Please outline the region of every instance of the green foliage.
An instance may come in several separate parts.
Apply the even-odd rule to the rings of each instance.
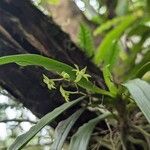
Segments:
[[[69,150],[78,150],[82,149],[83,150],[87,150],[88,145],[90,138],[91,135],[93,130],[94,130],[94,128],[96,125],[97,124],[102,120],[106,118],[111,114],[107,113],[105,114],[103,114],[98,117],[91,120],[90,121],[79,128],[76,134],[75,133],[73,137],[72,137],[70,145]]]
[[[131,80],[124,84],[124,86],[126,86],[134,99],[137,104],[149,122],[150,124],[150,84],[149,84],[146,82],[139,79],[133,79],[135,80]]]
[[[150,58],[150,54],[149,50],[146,54],[145,52],[143,59],[137,64],[134,63],[135,60],[138,54],[138,52],[136,53],[135,54],[136,57],[133,59],[131,58],[129,58],[129,60],[132,59],[131,60],[130,64],[127,63],[130,69],[128,74],[126,75],[126,79],[130,80],[128,79],[134,79],[132,78],[138,77],[143,75],[147,72],[149,71],[149,62]],[[133,62],[133,66],[132,64]]]
[[[130,15],[125,18],[123,22],[121,22],[118,26],[108,33],[98,48],[96,53],[95,56],[94,60],[95,64],[98,64],[102,62],[103,63],[106,65],[110,64],[111,62],[112,56],[115,52],[113,48],[111,48],[115,46],[114,45],[119,39],[126,29],[140,16],[137,15],[141,15],[141,12],[139,12],[139,14],[134,15]]]
[[[115,84],[114,85],[113,77],[110,72],[109,69],[110,66],[108,65],[104,67],[103,70],[103,74],[105,82],[110,91],[113,95],[116,95],[117,93],[117,88]]]
[[[97,86],[97,82],[92,82],[90,81],[98,78],[92,75],[95,73],[89,75],[86,71],[87,67],[80,68],[79,66],[72,67],[56,60],[33,54],[16,55],[1,57],[0,60],[0,65],[11,63],[15,63],[22,66],[35,65],[42,67],[59,75],[58,79],[50,79],[45,75],[43,75],[43,80],[49,89],[59,90],[66,103],[48,114],[41,119],[38,124],[33,127],[25,134],[18,137],[10,148],[11,150],[15,150],[22,147],[37,133],[46,125],[53,121],[56,117],[62,113],[67,109],[83,99],[82,104],[78,107],[81,107],[65,120],[60,123],[55,130],[54,141],[52,145],[52,149],[61,150],[71,130],[75,133],[71,138],[69,150],[104,149],[114,149],[112,150],[128,149],[128,142],[132,149],[136,149],[135,145],[149,150],[149,133],[150,129],[149,125],[150,121],[150,84],[143,80],[145,75],[150,75],[150,46],[149,48],[150,19],[147,14],[148,10],[149,0],[145,1],[139,0],[134,1],[124,0],[116,0],[116,8],[114,4],[114,10],[110,10],[106,1],[96,1],[99,6],[99,8],[92,9],[89,1],[84,0],[85,7],[89,6],[91,11],[98,15],[92,18],[91,23],[95,19],[95,24],[96,28],[94,31],[95,38],[101,39],[96,51],[95,50],[92,34],[92,30],[85,24],[81,24],[78,39],[78,44],[89,58],[89,59],[93,59],[94,63],[103,71],[103,75],[104,81],[107,87],[106,90],[102,89]],[[77,131],[73,131],[73,126],[85,109],[87,109],[95,113],[98,116],[83,125],[81,125]],[[99,126],[95,128],[100,121],[103,121],[107,127],[106,131]],[[76,88],[76,91],[68,91],[68,85],[66,89],[65,83],[66,83]],[[80,98],[72,102],[71,94],[77,94]],[[56,89],[55,82],[61,81],[65,79],[65,82],[59,84],[59,89]],[[115,14],[111,20],[108,14],[115,12]],[[107,11],[100,14],[101,8],[106,8]],[[85,95],[85,97],[80,97],[80,95]],[[95,46],[98,40],[96,39]],[[94,131],[93,137],[91,136]]]
[[[84,97],[80,97],[80,98],[74,101],[66,103],[62,105],[46,115],[42,118],[39,121],[35,126],[31,127],[29,131],[24,134],[20,135],[22,136],[17,137],[17,138],[14,143],[10,146],[9,150],[16,150],[20,149],[30,141],[42,128],[50,123],[58,116],[67,109],[74,105],[80,101],[84,99]]]
[[[103,33],[105,31],[109,29],[114,26],[118,25],[119,23],[125,19],[127,19],[125,18],[129,16],[120,16],[115,18],[114,18],[110,20],[108,20],[95,29],[94,34],[96,36]]]
[[[78,36],[79,41],[79,45],[84,51],[87,55],[89,57],[93,56],[94,52],[94,48],[95,50],[94,45],[94,44],[91,31],[89,27],[85,24],[81,24],[80,27],[80,28]]]
[[[51,147],[52,150],[62,150],[63,145],[65,141],[65,139],[66,139],[69,132],[76,121],[80,116],[83,112],[84,110],[85,109],[81,109],[75,112],[75,113],[65,120],[59,123],[55,130],[54,141],[54,142]]]
[[[135,76],[139,78],[142,78],[144,74],[148,72],[149,70],[150,72],[150,62],[148,62],[142,66],[137,72]]]
[[[102,89],[96,86],[86,79],[90,76],[86,74],[85,75],[86,68],[80,71],[79,69],[75,69],[68,65],[58,61],[48,58],[39,55],[33,54],[22,54],[18,55],[6,56],[0,58],[0,65],[11,63],[15,63],[22,66],[33,65],[41,66],[48,70],[59,74],[60,76],[64,70],[70,77],[70,81],[74,81],[73,82],[77,79],[79,80],[77,83],[78,85],[87,90],[94,93],[100,93],[105,95],[112,96],[109,92]],[[82,79],[79,78],[83,77],[82,78]]]

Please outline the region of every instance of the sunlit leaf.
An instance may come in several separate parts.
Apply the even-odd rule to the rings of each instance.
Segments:
[[[114,43],[119,40],[119,39],[126,29],[137,19],[138,15],[142,15],[140,13],[137,15],[130,15],[125,19],[123,19],[125,20],[118,25],[118,26],[108,33],[98,48],[96,53],[95,56],[94,60],[95,64],[98,64],[103,62],[105,65],[110,64],[109,60],[112,60],[109,58],[113,57],[109,54],[112,54]]]
[[[117,25],[122,21],[128,17],[129,16],[118,16],[120,17],[116,17],[107,21],[103,23],[97,28],[95,29],[94,34],[96,36],[107,30],[116,25]]]

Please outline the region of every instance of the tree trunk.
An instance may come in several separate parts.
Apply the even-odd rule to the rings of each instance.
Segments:
[[[93,77],[92,80],[93,82],[105,90],[106,87],[103,81],[102,73],[85,55],[70,39],[70,37],[60,29],[60,27],[53,22],[52,18],[46,16],[41,12],[28,0],[0,0],[0,56],[24,53],[33,53],[43,55],[63,62],[73,66],[76,64],[82,68],[87,66],[87,70],[89,74]],[[42,68],[35,66],[21,67],[15,64],[10,64],[8,65],[0,66],[0,85],[15,97],[19,101],[26,107],[30,109],[36,116],[41,117],[55,108],[59,106],[65,102],[61,95],[58,88],[55,90],[49,91],[45,85],[42,80],[42,75],[43,73],[47,75],[51,78],[56,77],[56,74],[49,72]],[[56,122],[53,122],[52,126],[56,125],[59,120],[65,119],[68,115],[80,107],[78,106],[74,107],[59,117]],[[80,118],[81,122],[86,121],[95,115],[87,110],[83,115],[88,116]]]
[[[85,22],[89,24],[89,22],[83,14],[82,12],[77,6],[73,0],[60,0],[59,4],[55,5],[45,3],[42,5],[50,14],[53,18],[53,19],[57,24],[61,26],[62,30],[69,34],[71,38],[73,41],[77,41],[77,37],[79,30],[80,24],[84,22]]]

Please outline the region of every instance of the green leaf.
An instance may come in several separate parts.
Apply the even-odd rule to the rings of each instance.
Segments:
[[[91,120],[87,123],[86,123],[78,129],[77,133],[75,133],[71,139],[71,143],[70,144],[69,150],[87,150],[88,145],[90,138],[91,135],[97,123],[98,123],[102,120],[109,116],[111,114],[109,113],[105,113],[107,114],[103,114],[98,117]]]
[[[98,25],[102,23],[103,20],[101,16],[99,15],[95,15],[97,16],[93,16],[90,21],[93,22],[93,23]]]
[[[138,76],[139,68],[141,69],[145,64],[147,64],[143,69],[146,67],[147,68],[146,66],[149,65],[147,63],[149,62],[150,58],[150,52],[148,51],[147,53],[143,54],[143,58],[141,62],[138,64],[137,64],[129,70],[128,74],[125,76],[125,80],[127,80],[131,79],[136,78],[136,75],[138,78],[137,74]],[[129,66],[131,64],[130,62]],[[139,71],[141,72],[143,70]],[[129,63],[129,60],[128,61]]]
[[[55,109],[51,112],[47,114],[42,118],[39,121],[35,126],[31,127],[29,131],[24,134],[20,135],[22,136],[17,137],[17,138],[13,144],[9,147],[9,150],[16,150],[20,149],[28,143],[41,129],[45,126],[49,124],[58,116],[67,109],[74,105],[80,101],[83,100],[84,96],[82,97],[81,97],[74,101],[66,103]]]
[[[111,72],[113,68],[113,67],[116,63],[118,59],[117,58],[119,57],[120,47],[118,43],[118,41],[114,41],[112,44],[111,50],[110,53],[108,53],[107,57],[105,59],[106,64],[108,65],[109,63],[110,67]]]
[[[109,53],[110,57],[107,57],[110,59],[106,60],[109,62],[110,66],[110,70],[112,71],[114,66],[115,66],[116,62],[117,63],[120,52],[122,50],[121,47],[122,49],[120,42],[117,41],[113,43],[115,44],[112,45],[112,50],[110,54]]]
[[[107,30],[114,26],[118,24],[122,21],[128,17],[129,16],[118,16],[120,17],[116,17],[107,21],[108,22],[105,22],[99,26],[99,27],[95,29],[94,34],[96,36],[100,34],[106,30]]]
[[[131,30],[130,29],[127,36],[130,37],[135,35],[140,36],[144,35],[145,33],[149,33],[150,31],[150,27],[147,26],[141,23],[143,21],[140,22],[139,20],[139,23],[136,23],[135,26],[132,27]],[[146,35],[145,34],[145,36],[146,36]]]
[[[95,50],[94,45],[92,34],[90,28],[85,24],[81,24],[80,27],[78,38],[79,42],[79,46],[84,50],[88,57],[89,55],[89,57],[93,56],[94,52],[94,48]]]
[[[138,15],[142,15],[140,13],[136,16],[137,15],[130,15],[125,19],[123,19],[125,20],[118,25],[118,26],[108,33],[98,48],[96,53],[95,56],[94,61],[96,65],[97,63],[97,65],[102,62],[104,63],[104,65],[110,64],[109,60],[111,60],[112,55],[110,54],[113,54],[114,49],[112,47],[114,46],[115,42],[117,42],[126,29],[137,19]]]
[[[16,63],[20,65],[23,63],[23,66],[28,65],[34,65],[41,66],[48,70],[59,74],[60,76],[63,71],[67,73],[70,77],[70,81],[74,81],[76,78],[76,74],[73,70],[74,68],[68,65],[53,59],[48,58],[40,55],[32,54],[22,54],[18,55],[12,55],[8,56],[0,57],[0,65],[11,63]],[[96,86],[91,82],[87,80],[84,78],[82,78],[77,84],[81,87],[93,93],[97,93],[105,95],[112,97],[114,96],[112,95],[111,94],[111,93]]]
[[[62,147],[64,143],[65,139],[66,139],[69,132],[76,121],[80,116],[83,112],[84,110],[85,109],[81,109],[79,110],[72,115],[67,119],[59,123],[56,129],[55,128],[54,141],[51,147],[51,150],[62,150]]]
[[[126,88],[127,86],[127,88],[134,99],[138,106],[141,110],[147,119],[150,124],[150,84],[149,84],[146,82],[142,80],[138,79],[133,79],[135,80],[131,80],[124,84],[123,84]]]
[[[142,77],[146,72],[150,71],[150,61],[145,64],[137,71],[136,76],[136,77],[141,78],[142,78]]]
[[[150,82],[150,71],[147,72],[147,74],[146,72],[142,78],[144,80],[148,82],[149,84]]]
[[[114,83],[113,82],[113,78],[111,74],[109,69],[109,65],[108,65],[104,67],[103,70],[103,74],[105,82],[111,93],[115,95],[117,94],[117,89]]]
[[[149,15],[150,2],[150,0],[146,0],[147,4],[146,2],[147,10],[147,14]]]

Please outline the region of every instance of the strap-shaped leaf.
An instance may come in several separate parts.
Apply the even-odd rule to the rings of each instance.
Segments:
[[[39,121],[35,126],[31,127],[29,131],[24,134],[20,135],[22,136],[17,137],[17,138],[13,144],[9,147],[9,150],[18,150],[20,149],[30,141],[42,128],[50,123],[58,116],[67,109],[74,105],[80,101],[84,99],[82,98],[86,97],[85,96],[81,97],[74,101],[66,103],[55,109],[51,112],[49,113],[39,120]]]
[[[72,127],[76,121],[80,116],[83,112],[85,110],[81,108],[81,109],[76,112],[68,118],[65,120],[59,123],[56,129],[55,128],[54,142],[51,147],[51,150],[62,150],[62,147],[67,136]]]
[[[149,52],[145,53],[142,60],[139,64],[135,65],[135,67],[132,67],[128,73],[128,75],[127,73],[125,79],[127,80],[137,78],[141,78],[142,73],[141,75],[141,73],[145,70],[146,71],[147,70],[148,71],[149,70],[149,66],[150,54]]]
[[[102,120],[109,116],[111,114],[109,113],[105,113],[107,114],[103,114],[98,117],[91,120],[87,123],[86,123],[78,129],[77,133],[75,133],[71,140],[71,141],[70,145],[69,150],[87,150],[88,144],[92,133],[97,123],[98,123]]]
[[[145,64],[137,71],[136,76],[136,77],[141,78],[146,72],[150,71],[150,61]]]
[[[124,84],[125,88],[126,86],[127,88],[134,99],[138,106],[141,110],[147,119],[150,124],[150,84],[149,84],[146,82],[142,80],[138,79],[133,79],[135,80],[131,80]]]
[[[110,57],[111,59],[114,49],[112,48],[116,41],[118,41],[118,40],[124,32],[141,14],[140,13],[137,15],[130,15],[123,20],[123,22],[122,22],[116,27],[106,35],[106,36],[98,48],[96,53],[95,56],[94,60],[95,64],[100,64],[98,63],[104,62],[105,65],[110,64],[109,60],[111,60]]]
[[[66,64],[53,59],[48,58],[40,55],[32,54],[20,54],[18,55],[12,55],[8,56],[0,57],[0,65],[11,63],[16,63],[22,66],[33,65],[41,66],[48,70],[59,74],[60,75],[63,73],[61,72],[66,72],[70,77],[71,82],[72,81],[75,81],[76,77],[76,73],[73,70],[74,68]],[[110,96],[113,97],[113,95],[109,92],[102,89],[96,86],[91,82],[86,80],[85,78],[82,78],[77,84],[83,88],[93,93],[97,93]]]
[[[120,17],[116,17],[112,19],[107,21],[108,22],[105,22],[99,26],[99,27],[94,30],[94,35],[96,36],[111,28],[113,26],[117,25],[118,24],[125,19],[127,19],[125,18],[129,16],[118,16]]]

